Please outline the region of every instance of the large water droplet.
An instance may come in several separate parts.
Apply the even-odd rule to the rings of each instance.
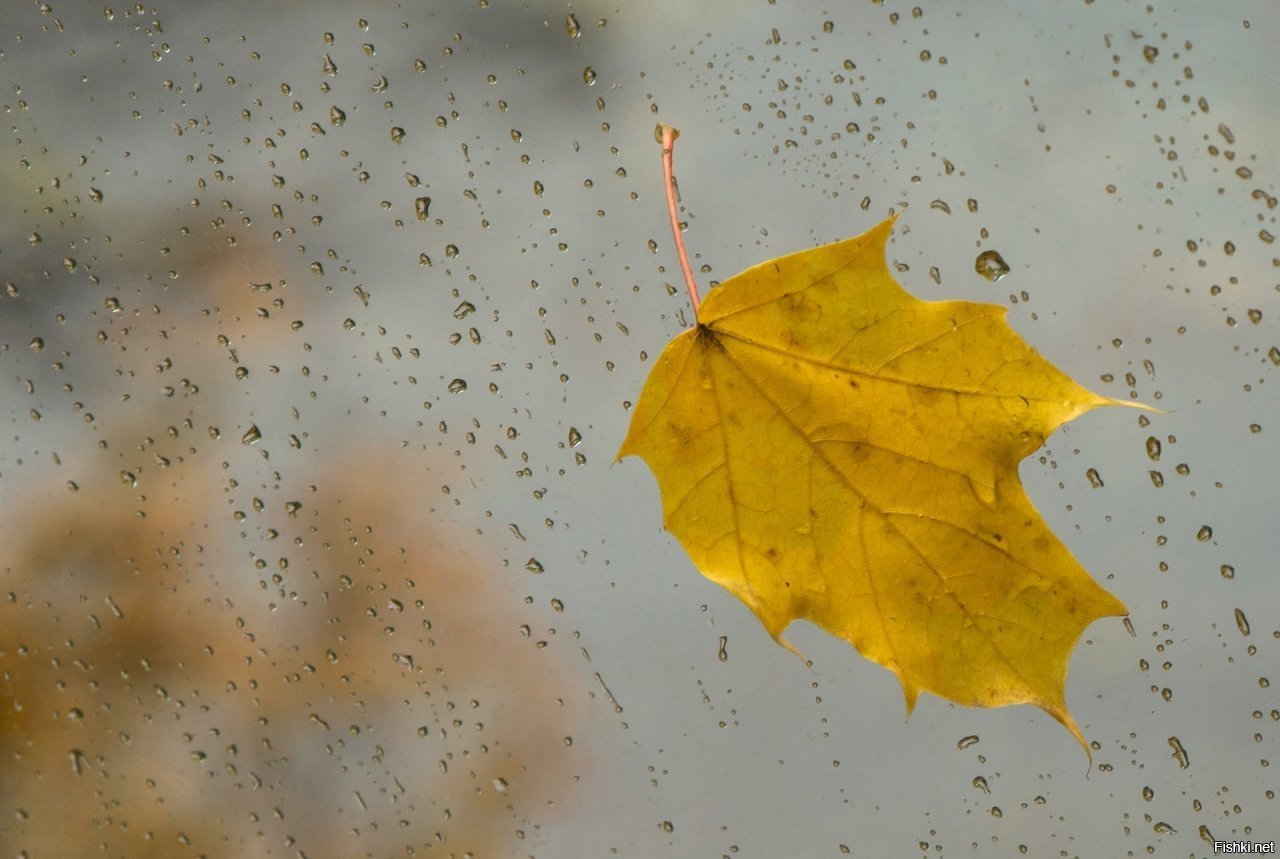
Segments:
[[[975,260],[974,268],[977,273],[992,282],[998,281],[1010,272],[1010,268],[999,253],[994,250],[988,250],[979,254]]]

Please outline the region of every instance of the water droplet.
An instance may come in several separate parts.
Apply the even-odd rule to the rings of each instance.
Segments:
[[[728,657],[727,650],[727,636],[720,636],[718,642],[718,652],[717,657],[719,662],[726,662]]]
[[[975,776],[972,781],[972,786],[985,794],[990,795],[990,789],[987,780],[982,776]]]
[[[1157,47],[1150,45],[1145,45],[1143,48],[1143,53],[1144,57],[1148,63],[1154,63],[1159,52]]]
[[[564,602],[557,598],[552,598],[549,603],[555,612],[563,612],[565,608]]]
[[[393,142],[397,144],[401,143],[405,136],[405,132],[403,128],[395,126],[390,129],[390,137]]]
[[[262,437],[261,433],[256,424],[251,424],[248,430],[241,436],[241,443],[247,445],[251,445],[259,441]]]
[[[585,84],[588,86],[594,85],[597,77],[596,73],[592,67],[588,66],[584,68],[582,77]]]
[[[29,349],[34,352],[41,352],[44,347],[44,340],[40,337],[34,337],[29,344]]]
[[[1086,476],[1093,488],[1102,488],[1104,484],[1097,470],[1093,468],[1089,468],[1086,472]]]
[[[579,38],[581,33],[581,27],[573,12],[566,15],[565,23],[567,35],[571,38]]]
[[[1244,613],[1241,609],[1237,608],[1234,611],[1235,621],[1242,635],[1246,636],[1250,636],[1250,626]]]
[[[416,216],[419,221],[427,221],[431,202],[431,197],[422,196],[415,199],[415,212]]]
[[[465,318],[472,313],[476,311],[476,307],[469,301],[462,301],[453,312],[453,317],[460,320]]]
[[[1143,799],[1149,802],[1153,799],[1154,793],[1152,789],[1148,786],[1144,786],[1142,790]]]
[[[1212,539],[1213,533],[1212,528],[1207,525],[1203,525],[1198,531],[1196,535],[1196,539],[1201,542],[1207,542]]]
[[[447,389],[450,393],[461,393],[467,389],[467,384],[465,380],[459,378],[455,378],[448,384]]]
[[[1225,579],[1233,579],[1235,576],[1235,570],[1233,566],[1224,563],[1220,568],[1220,574]]]
[[[336,76],[338,69],[329,54],[326,53],[322,67],[323,72],[330,76]]]
[[[957,743],[957,750],[964,750],[978,743],[980,738],[976,735],[970,735],[960,739]]]
[[[574,427],[570,427],[568,434],[568,442],[570,447],[576,447],[581,443],[582,437],[579,431]]]
[[[525,566],[526,571],[533,574],[542,574],[544,571],[544,567],[538,559],[534,557],[530,557]]]
[[[1164,486],[1164,479],[1162,473],[1156,470],[1150,470],[1149,473],[1150,478],[1153,484],[1157,488]]]
[[[1000,254],[994,250],[988,250],[979,254],[975,260],[974,268],[976,272],[990,281],[995,282],[999,280],[1009,273],[1010,269]]]
[[[544,187],[542,182],[538,180],[535,180],[532,187],[534,192],[535,196],[540,197],[544,194]]]
[[[329,109],[329,118],[332,125],[337,126],[343,126],[346,120],[346,113],[335,105]]]
[[[1280,348],[1273,346],[1268,350],[1268,357],[1274,365],[1280,366]]]
[[[1160,457],[1162,448],[1161,443],[1155,436],[1149,436],[1146,441],[1146,448],[1147,454],[1152,461],[1158,461]]]
[[[1185,769],[1189,766],[1189,757],[1179,739],[1175,736],[1168,737],[1168,744],[1173,750],[1172,757],[1179,762],[1180,768]]]

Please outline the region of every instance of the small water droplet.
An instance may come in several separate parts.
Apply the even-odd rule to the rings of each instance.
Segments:
[[[1246,636],[1250,636],[1250,625],[1244,613],[1241,609],[1237,608],[1234,611],[1235,621],[1242,635]]]
[[[251,424],[248,430],[241,436],[241,443],[247,445],[251,445],[257,442],[262,438],[262,434],[256,424]]]
[[[1150,478],[1153,484],[1157,488],[1164,486],[1164,479],[1162,473],[1157,470],[1150,470],[1149,473]]]
[[[419,221],[427,221],[429,214],[429,208],[431,201],[430,197],[423,196],[415,199],[415,212],[416,216]]]
[[[980,738],[976,735],[970,735],[960,739],[957,743],[957,750],[964,750],[978,743]]]
[[[338,69],[329,54],[326,53],[322,67],[324,73],[330,76],[336,76]]]
[[[972,786],[985,794],[990,795],[990,789],[987,780],[982,776],[975,776],[972,781]]]
[[[571,38],[579,38],[581,33],[581,27],[573,12],[566,15],[565,23],[567,35]]]
[[[1162,448],[1161,443],[1155,436],[1149,436],[1146,441],[1146,448],[1147,454],[1152,461],[1158,461],[1160,457]]]
[[[1173,750],[1172,757],[1179,762],[1180,768],[1185,769],[1189,766],[1189,757],[1179,739],[1175,736],[1168,737],[1168,744]]]
[[[544,567],[536,557],[530,557],[525,566],[525,570],[533,574],[542,574],[544,571]]]
[[[1212,539],[1213,533],[1212,528],[1207,525],[1201,526],[1196,535],[1196,539],[1201,542],[1207,542]]]
[[[403,128],[395,126],[390,129],[390,137],[393,142],[397,144],[401,143],[406,134]]]
[[[335,105],[329,109],[329,118],[332,125],[337,126],[343,126],[347,118],[345,112]]]
[[[465,318],[472,313],[476,311],[476,307],[469,301],[462,301],[453,312],[453,317],[460,320]]]
[[[1104,484],[1097,470],[1093,468],[1089,468],[1086,472],[1086,476],[1093,488],[1102,488]]]
[[[1235,576],[1235,570],[1233,566],[1224,563],[1220,568],[1220,574],[1225,579],[1233,579]]]
[[[451,393],[457,394],[467,390],[467,385],[466,381],[460,378],[456,378],[448,383],[447,390]]]
[[[570,447],[576,447],[581,443],[582,437],[579,431],[574,427],[570,427],[568,434],[568,442]]]
[[[592,67],[588,66],[584,68],[582,76],[584,82],[588,87],[595,84],[597,76],[595,71]]]
[[[1144,57],[1148,63],[1154,63],[1157,57],[1159,52],[1157,47],[1150,45],[1145,45],[1143,48],[1143,53]]]
[[[728,658],[727,649],[727,636],[720,636],[718,642],[718,652],[717,657],[719,662],[726,662]]]
[[[992,282],[998,281],[1010,272],[1010,268],[999,253],[994,250],[988,250],[979,254],[975,260],[974,268],[977,273]]]
[[[557,598],[552,598],[549,603],[555,612],[563,612],[565,608],[564,602]]]

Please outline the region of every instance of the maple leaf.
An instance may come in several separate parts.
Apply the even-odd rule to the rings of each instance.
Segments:
[[[1090,393],[1038,354],[1007,325],[1003,307],[963,301],[924,302],[897,285],[883,261],[892,217],[861,236],[762,263],[720,284],[697,309],[697,324],[667,345],[644,386],[618,457],[641,456],[658,479],[666,524],[705,576],[741,598],[778,642],[792,620],[808,619],[899,676],[909,714],[922,690],[971,707],[1030,703],[1048,712],[1088,748],[1065,703],[1068,657],[1084,629],[1097,618],[1127,614],[1124,605],[1095,582],[1042,520],[1020,482],[1017,465],[1062,424],[1099,405],[1135,405]]]

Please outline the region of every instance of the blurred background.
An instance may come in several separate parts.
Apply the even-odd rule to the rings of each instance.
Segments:
[[[355,2],[71,4],[20,1],[0,6],[0,422],[0,505],[0,846],[11,856],[1208,856],[1214,839],[1275,840],[1280,588],[1276,515],[1280,275],[1276,232],[1280,15],[1273,4],[922,2]],[[901,283],[922,299],[963,298],[1007,304],[1012,325],[1061,369],[1100,393],[1155,404],[1164,414],[1095,411],[1061,430],[1021,469],[1029,494],[1073,552],[1132,612],[1091,626],[1072,660],[1068,700],[1094,750],[1092,771],[1071,735],[1033,707],[970,711],[926,695],[908,722],[896,678],[804,623],[788,633],[812,667],[776,646],[745,607],[700,576],[661,524],[656,483],[639,460],[613,461],[652,359],[691,318],[670,240],[654,126],[662,120],[683,130],[675,157],[688,243],[704,288],[760,260],[856,234],[900,211],[889,253]],[[982,253],[996,250],[1010,271],[996,281],[974,270]]]

